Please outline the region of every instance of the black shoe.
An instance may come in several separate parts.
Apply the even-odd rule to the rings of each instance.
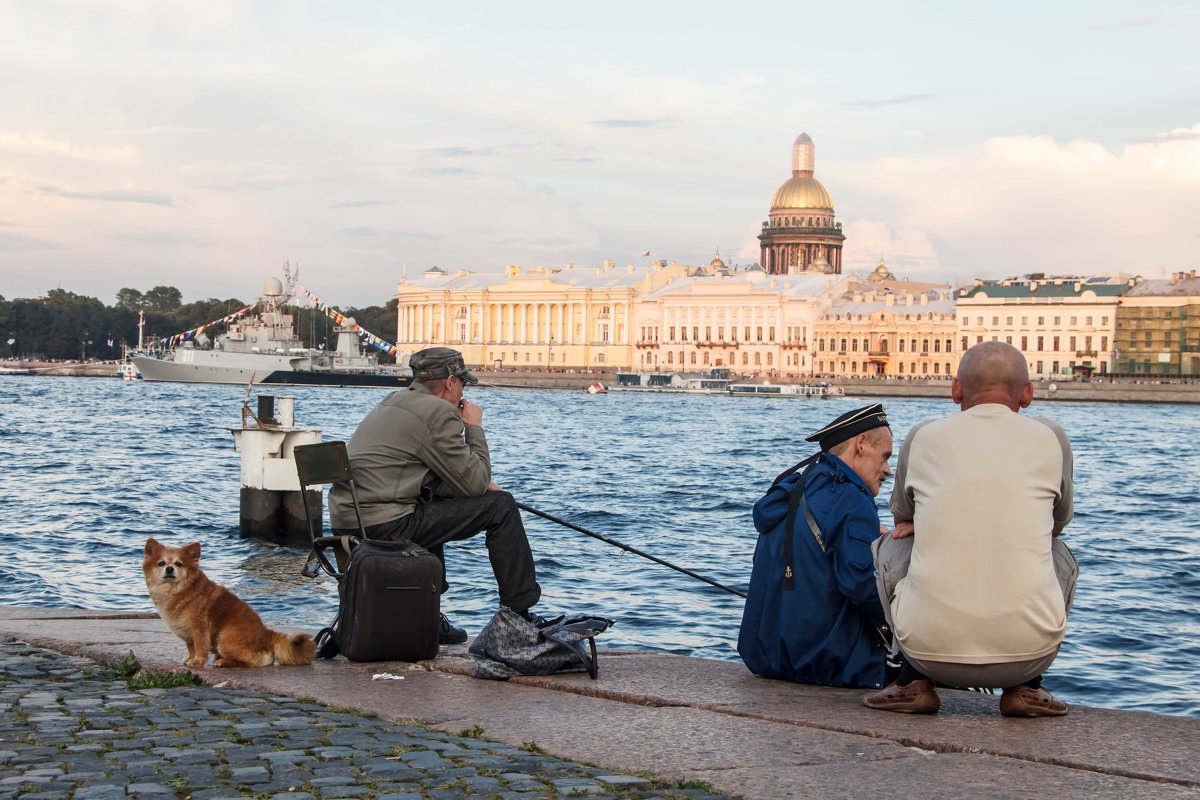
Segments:
[[[517,613],[522,617],[536,627],[541,628],[562,618],[562,616],[548,618],[539,615],[528,609]]]
[[[440,616],[440,620],[439,645],[447,645],[460,644],[466,642],[468,637],[466,631],[462,629],[454,627],[443,612]]]

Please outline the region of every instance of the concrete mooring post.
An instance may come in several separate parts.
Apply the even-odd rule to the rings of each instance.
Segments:
[[[243,407],[242,428],[230,429],[235,441],[235,449],[241,453],[240,478],[240,534],[244,537],[260,537],[291,546],[307,547],[311,541],[304,505],[306,501],[318,526],[323,517],[322,486],[301,493],[293,453],[295,446],[320,443],[323,435],[319,429],[294,427],[295,398],[258,395],[257,414],[250,412],[248,404]]]

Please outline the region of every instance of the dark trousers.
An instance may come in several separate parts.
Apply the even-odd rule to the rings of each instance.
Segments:
[[[483,496],[444,498],[418,503],[413,513],[397,520],[366,527],[367,538],[389,540],[410,540],[436,555],[443,564],[443,593],[447,588],[443,545],[448,542],[467,539],[486,531],[486,546],[498,589],[500,604],[522,613],[538,602],[541,592],[536,580],[533,558],[521,516],[514,499],[508,492],[488,490]],[[357,535],[357,530],[335,529],[335,535]]]

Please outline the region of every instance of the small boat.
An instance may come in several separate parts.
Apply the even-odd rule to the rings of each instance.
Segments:
[[[607,394],[607,390],[601,383],[597,382],[591,384],[585,388],[585,392],[589,394]]]
[[[728,391],[731,397],[774,397],[797,398],[823,398],[840,396],[844,394],[841,387],[821,385],[784,384],[780,385],[767,383],[759,384],[729,384]]]
[[[142,380],[142,376],[135,365],[130,361],[125,361],[118,366],[115,376],[124,381],[131,381]]]

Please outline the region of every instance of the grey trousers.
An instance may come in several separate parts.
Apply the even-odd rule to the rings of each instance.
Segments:
[[[905,657],[918,671],[941,684],[957,687],[996,687],[1005,688],[1020,685],[1044,673],[1057,655],[1057,647],[1054,652],[1039,658],[1026,661],[989,664],[968,664],[917,659],[905,653]],[[877,588],[889,627],[895,631],[891,613],[891,605],[897,583],[907,576],[914,540],[912,536],[898,540],[885,533],[871,545],[875,563]],[[1079,572],[1078,564],[1073,554],[1060,537],[1054,537],[1052,543],[1052,558],[1067,612],[1071,610]],[[899,651],[898,640],[893,640],[893,656]]]

